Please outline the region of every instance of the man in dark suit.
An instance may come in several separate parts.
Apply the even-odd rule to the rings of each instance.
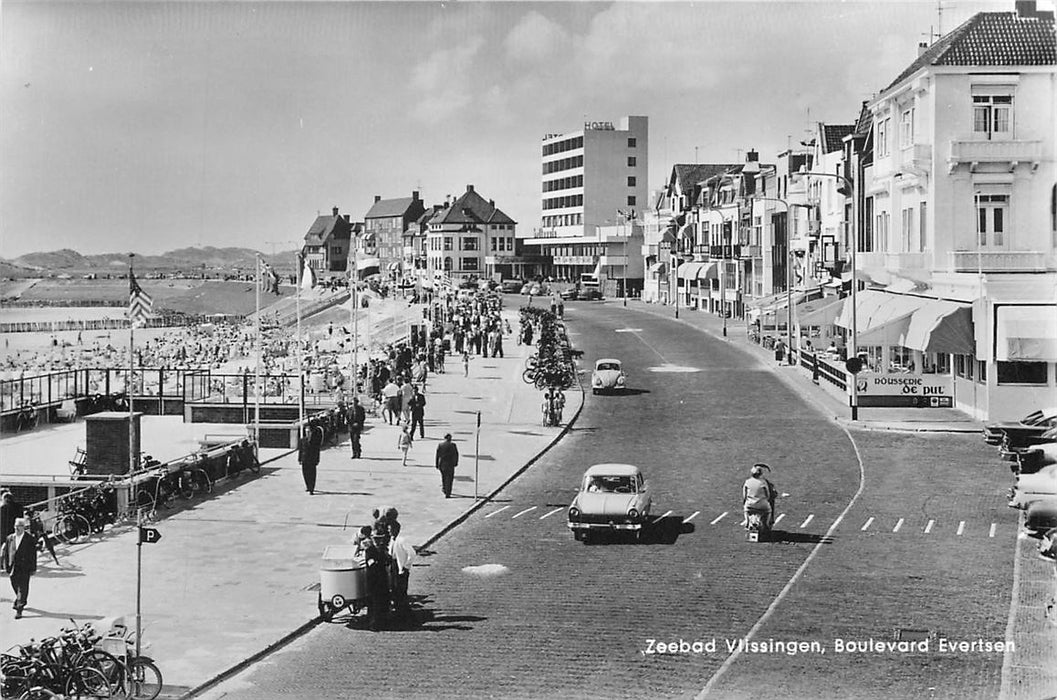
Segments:
[[[30,578],[36,572],[37,562],[37,553],[36,542],[32,534],[27,531],[28,522],[25,518],[19,517],[14,522],[14,532],[5,539],[0,554],[0,558],[3,562],[4,570],[9,574],[15,598],[13,607],[15,611],[15,619],[22,618],[22,611],[27,604]]]
[[[317,470],[320,459],[320,452],[322,447],[324,432],[323,428],[317,425],[314,421],[310,421],[304,430],[299,445],[299,460],[301,464],[306,490],[310,495],[314,494]]]
[[[352,404],[348,410],[348,421],[350,436],[350,441],[353,459],[361,457],[362,450],[361,445],[361,436],[364,428],[366,417],[365,410],[359,401],[359,397],[354,397]]]
[[[417,424],[420,434],[420,438],[424,438],[424,409],[426,402],[425,396],[419,390],[418,386],[414,386],[410,402],[411,425],[410,430],[412,437]]]
[[[0,496],[0,530],[0,546],[6,540],[7,536],[14,532],[14,521],[18,518],[23,516],[23,510],[20,504],[15,501],[11,492],[4,490]]]
[[[436,452],[436,468],[441,472],[442,484],[442,490],[446,498],[450,498],[455,469],[458,464],[459,458],[458,450],[452,441],[452,437],[450,433],[444,435],[444,440],[438,446]]]

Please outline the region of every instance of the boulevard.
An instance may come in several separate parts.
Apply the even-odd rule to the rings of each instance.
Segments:
[[[994,697],[999,689],[1002,652],[938,652],[938,638],[929,651],[840,653],[836,642],[904,641],[935,633],[949,640],[1003,642],[1008,611],[1016,520],[996,496],[1003,482],[975,435],[847,432],[784,383],[759,360],[723,340],[650,313],[585,303],[566,306],[572,344],[585,352],[585,366],[598,357],[619,357],[630,375],[626,394],[586,397],[583,411],[561,442],[481,510],[435,543],[414,566],[410,589],[419,614],[414,624],[381,633],[368,632],[362,619],[340,617],[203,696],[233,698],[378,696],[385,697],[686,697],[708,689],[708,697],[751,697],[763,686],[782,697]],[[565,511],[586,466],[611,460],[639,465],[653,485],[655,522],[641,544],[616,538],[584,546],[565,527]],[[768,462],[780,492],[778,542],[748,543],[740,526],[740,484],[754,461]],[[701,642],[702,652],[679,653],[679,641]],[[656,653],[656,642],[675,643],[676,653]],[[942,494],[957,479],[958,496]],[[790,655],[788,644],[807,651]]]

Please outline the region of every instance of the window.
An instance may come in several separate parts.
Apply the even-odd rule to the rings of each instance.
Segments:
[[[629,137],[627,141],[627,145],[629,148],[633,148],[637,147],[637,139],[633,137]]]
[[[914,136],[914,108],[903,110],[900,116],[900,147],[905,148],[913,146]]]
[[[1043,362],[997,362],[997,381],[998,385],[1007,384],[1021,384],[1044,385],[1048,384],[1047,363]]]
[[[627,205],[630,206],[636,206],[636,197],[634,196],[628,196],[627,199]]]
[[[927,219],[926,214],[927,206],[927,202],[921,202],[919,206],[919,224],[918,233],[919,245],[918,252],[925,252],[927,245],[926,235],[927,227]]]
[[[478,271],[478,258],[474,257],[463,257],[462,260],[462,269],[468,271]]]
[[[890,118],[880,119],[876,124],[875,135],[875,147],[876,155],[880,157],[889,155],[888,142],[888,130]]]
[[[462,251],[475,251],[479,249],[479,240],[475,237],[464,237],[462,240]]]
[[[451,272],[452,268],[453,262],[451,257],[445,257],[443,261],[443,268],[445,272]]]
[[[970,355],[955,355],[955,373],[957,377],[972,380],[974,377],[974,367],[976,364],[975,358]]]
[[[1001,138],[1010,138],[1012,126],[1012,95],[1007,94],[997,95],[973,95],[973,131],[978,134],[985,135],[988,139]]]
[[[915,218],[913,208],[906,208],[901,211],[902,229],[902,252],[919,252],[919,245],[915,233]]]
[[[1005,226],[1008,219],[1009,195],[1005,194],[976,194],[978,243],[981,248],[1002,248],[1005,243]]]
[[[637,158],[634,156],[631,156],[627,157],[627,165],[630,167],[636,167],[637,163]]]
[[[627,185],[630,187],[635,187],[636,185],[636,181],[637,181],[635,176],[629,176],[627,179]]]
[[[443,250],[448,251],[453,250],[453,237],[443,237]]]

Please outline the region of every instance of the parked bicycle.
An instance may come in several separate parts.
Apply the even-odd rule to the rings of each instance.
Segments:
[[[37,544],[37,548],[39,552],[47,551],[51,556],[57,565],[60,565],[56,553],[53,540],[46,530],[39,514],[34,508],[27,508],[25,514],[29,521],[29,530],[36,540]]]

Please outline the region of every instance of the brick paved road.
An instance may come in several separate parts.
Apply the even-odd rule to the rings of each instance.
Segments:
[[[585,366],[602,354],[624,359],[632,391],[623,396],[590,396],[576,427],[562,443],[483,510],[443,539],[412,573],[411,588],[421,609],[419,623],[398,631],[369,634],[360,618],[324,626],[290,648],[211,693],[208,697],[594,697],[693,696],[702,689],[728,656],[724,642],[746,635],[847,504],[860,482],[854,450],[842,430],[811,409],[753,360],[719,341],[658,319],[625,316],[612,307],[569,304],[574,343],[585,350]],[[834,636],[888,636],[892,627],[936,629],[959,638],[973,631],[990,637],[1005,624],[1013,515],[1003,512],[999,492],[1005,477],[974,438],[858,434],[867,464],[867,490],[756,638],[831,642]],[[742,655],[718,680],[714,697],[758,697],[761,686],[779,697],[920,696],[930,689],[995,687],[1002,658],[941,658]],[[654,514],[670,511],[642,546],[618,541],[588,546],[576,542],[564,526],[564,511],[585,466],[602,461],[627,461],[643,466],[655,489]],[[758,459],[775,465],[774,480],[788,496],[780,502],[782,543],[748,544],[734,522],[746,467]],[[650,639],[718,641],[715,654],[644,655]],[[954,473],[964,481],[951,501],[934,498]],[[506,573],[482,578],[463,569],[486,564],[503,565]],[[943,459],[925,457],[947,449]]]

